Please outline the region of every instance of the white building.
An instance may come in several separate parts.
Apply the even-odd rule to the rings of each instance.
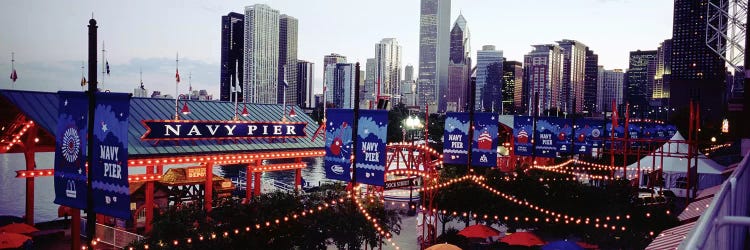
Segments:
[[[417,82],[418,86],[418,95],[419,105],[423,106],[427,103],[432,104],[436,104],[437,98],[441,97],[447,88],[450,39],[450,28],[451,0],[421,0],[420,7],[420,28],[419,51],[419,70]]]
[[[279,11],[272,8],[264,4],[256,4],[254,5],[245,7],[245,30],[244,45],[245,49],[244,62],[243,96],[247,103],[264,103],[273,104],[277,103],[278,85],[279,49]]]
[[[376,87],[376,91],[382,96],[389,96],[393,104],[397,103],[401,97],[401,47],[395,38],[385,38],[375,45],[375,81]]]
[[[524,56],[524,81],[529,86],[528,101],[530,107],[528,111],[530,115],[532,113],[535,93],[539,93],[539,101],[538,114],[553,108],[558,108],[558,111],[563,105],[561,95],[563,76],[563,64],[564,58],[562,49],[559,45],[553,44],[547,44],[545,45],[533,45],[534,50]]]
[[[608,112],[612,111],[612,100],[615,100],[617,106],[623,103],[623,93],[625,74],[622,69],[605,70],[603,66],[598,66],[597,103],[597,112]]]

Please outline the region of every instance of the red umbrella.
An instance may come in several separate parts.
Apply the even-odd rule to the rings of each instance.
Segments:
[[[458,233],[460,235],[464,236],[468,238],[486,238],[494,236],[498,236],[500,233],[499,231],[495,229],[485,225],[479,224],[475,225],[473,225],[465,228]]]
[[[443,244],[437,244],[427,248],[424,250],[460,250],[462,249],[454,245],[446,243],[441,243]]]
[[[595,244],[588,243],[579,241],[580,242],[577,242],[578,245],[585,249],[599,249],[599,246]]]
[[[510,245],[533,246],[545,245],[545,242],[543,240],[534,234],[529,232],[517,232],[508,235],[504,237],[499,241],[504,242]]]
[[[0,249],[9,249],[20,248],[27,241],[31,239],[31,237],[16,233],[0,232]]]
[[[14,223],[1,227],[0,228],[0,232],[16,233],[21,234],[27,234],[39,231],[38,229],[34,227],[24,223]]]

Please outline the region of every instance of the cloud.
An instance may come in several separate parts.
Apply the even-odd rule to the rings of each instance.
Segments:
[[[175,80],[175,58],[134,58],[125,63],[119,63],[110,62],[110,75],[102,78],[100,61],[97,66],[97,75],[100,88],[110,90],[114,92],[125,92],[132,93],[134,88],[140,87],[140,72],[142,68],[144,85],[150,92],[156,90],[160,91],[165,94],[174,94]],[[65,60],[67,61],[16,63],[15,67],[18,73],[18,80],[15,85],[15,89],[54,92],[61,90],[80,90],[81,70],[82,61]],[[217,100],[219,96],[219,64],[186,58],[180,58],[179,65],[181,80],[179,88],[181,94],[188,91],[189,76],[192,72],[192,85],[194,90],[206,89]],[[10,80],[7,76],[0,80],[0,88],[10,88]],[[8,63],[0,63],[0,69],[7,69],[8,77],[12,66]],[[84,76],[89,80],[87,66],[85,62]]]

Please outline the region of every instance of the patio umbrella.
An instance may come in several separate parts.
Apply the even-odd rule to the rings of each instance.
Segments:
[[[562,240],[558,241],[550,242],[542,247],[542,250],[585,250],[580,246],[573,241]]]
[[[31,237],[16,233],[0,232],[0,249],[9,249],[18,248],[22,247],[25,242],[32,239],[31,238]]]
[[[588,243],[580,241],[576,243],[584,249],[599,249],[599,246],[595,244]]]
[[[468,238],[481,238],[483,239],[488,238],[493,236],[497,236],[501,233],[499,231],[495,229],[485,225],[479,224],[475,225],[473,225],[465,228],[458,233],[460,235],[464,236]]]
[[[535,246],[544,245],[545,243],[543,240],[534,234],[529,232],[518,232],[505,236],[499,241],[512,245],[531,246]]]
[[[13,223],[0,227],[0,232],[5,232],[23,234],[27,234],[39,231],[38,229],[34,227],[24,223]]]
[[[462,249],[454,245],[446,243],[441,243],[443,244],[436,244],[425,249],[428,250],[460,250]]]

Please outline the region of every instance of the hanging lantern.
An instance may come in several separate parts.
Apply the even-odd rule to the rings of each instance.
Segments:
[[[296,112],[295,112],[293,107],[292,107],[289,113],[289,117],[294,118],[292,117],[296,117]]]
[[[184,115],[190,114],[190,112],[189,108],[187,104],[187,102],[185,102],[181,110],[181,113]]]
[[[249,114],[248,110],[247,109],[246,105],[243,105],[243,109],[241,114],[243,117],[247,117]]]

